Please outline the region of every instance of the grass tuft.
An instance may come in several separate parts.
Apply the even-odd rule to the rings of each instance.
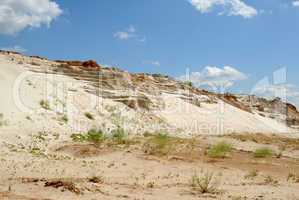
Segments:
[[[262,158],[271,157],[273,156],[273,152],[270,148],[266,147],[262,147],[264,148],[259,148],[254,151],[254,157],[257,158]]]
[[[113,141],[117,142],[119,144],[125,144],[126,142],[126,134],[124,129],[123,128],[119,128],[112,131],[112,137]]]
[[[170,151],[172,147],[171,137],[169,137],[169,135],[165,133],[159,133],[149,137],[148,141],[145,144],[144,149],[145,153],[152,155],[167,155]]]
[[[214,174],[208,172],[201,176],[199,176],[196,174],[193,175],[191,181],[191,186],[193,189],[194,190],[201,193],[201,194],[205,194],[208,193],[213,194],[218,193],[218,190],[214,181]]]
[[[228,154],[232,152],[232,148],[233,149],[231,144],[224,142],[220,142],[214,145],[207,151],[207,155],[213,158],[226,158],[224,157],[228,156]]]

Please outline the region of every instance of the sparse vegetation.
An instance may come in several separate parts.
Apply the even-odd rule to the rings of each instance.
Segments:
[[[49,101],[45,100],[41,100],[39,103],[42,108],[46,110],[50,110],[50,106]]]
[[[102,130],[91,129],[85,134],[75,134],[71,135],[71,138],[76,142],[91,142],[97,144],[103,142],[106,138],[106,137]]]
[[[278,185],[278,181],[276,180],[274,180],[274,178],[272,176],[268,175],[264,177],[264,183],[266,184],[270,184],[276,186],[274,185]]]
[[[209,157],[216,158],[223,158],[227,157],[230,152],[231,154],[232,149],[233,149],[231,144],[224,142],[220,142],[212,146],[211,147],[207,152],[207,154]]]
[[[271,157],[273,154],[273,150],[267,147],[262,147],[264,148],[259,148],[254,151],[254,157],[257,158],[262,158]]]
[[[152,155],[164,155],[168,154],[171,149],[172,146],[171,139],[168,134],[164,133],[159,133],[150,137],[148,141],[146,143],[144,147],[145,154],[146,153]]]
[[[31,154],[35,156],[39,156],[43,155],[43,151],[39,148],[37,147],[35,147],[31,149],[30,152]]]
[[[91,120],[94,120],[94,117],[91,113],[87,112],[83,115],[86,115],[84,116]]]
[[[290,138],[278,135],[274,135],[256,134],[241,134],[235,133],[233,134],[224,136],[227,137],[239,140],[243,142],[249,141],[254,142],[259,144],[263,144],[267,145],[269,144],[276,145],[281,149],[279,150],[283,151],[287,149],[295,150],[299,150],[299,140],[295,138]]]
[[[119,144],[124,144],[126,141],[126,134],[124,129],[123,128],[119,128],[112,131],[112,137],[113,141],[117,142]]]
[[[191,186],[193,190],[201,193],[202,194],[208,193],[213,194],[217,193],[219,192],[216,185],[214,178],[214,174],[212,173],[207,172],[201,176],[199,176],[196,174],[193,175],[191,181]]]
[[[193,87],[193,83],[190,81],[185,81],[184,84],[189,85],[187,86]]]

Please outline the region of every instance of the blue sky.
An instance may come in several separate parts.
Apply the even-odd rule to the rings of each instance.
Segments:
[[[278,88],[284,87],[288,92],[289,99],[294,102],[299,102],[299,93],[297,93],[299,66],[299,2],[295,0],[99,0],[95,1],[35,0],[31,1],[23,0],[21,6],[18,0],[12,0],[15,4],[5,5],[0,0],[0,11],[10,9],[6,16],[0,16],[0,48],[5,49],[16,49],[30,55],[38,55],[47,57],[51,59],[95,59],[100,63],[117,66],[131,72],[144,72],[168,74],[174,77],[179,77],[185,74],[186,68],[190,70],[192,79],[199,85],[219,83],[229,83],[227,89],[236,92],[250,92],[257,82],[267,76],[269,77],[265,94],[274,89],[272,77],[274,72],[282,67],[286,69],[286,81],[276,84]],[[24,19],[24,15],[28,18],[20,25],[19,19]],[[35,14],[38,18],[31,19]]]

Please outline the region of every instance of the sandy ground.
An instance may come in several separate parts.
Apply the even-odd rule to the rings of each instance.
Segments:
[[[194,150],[183,147],[190,142],[182,142],[176,146],[177,151],[164,156],[150,155],[143,151],[143,145],[140,143],[129,146],[119,145],[110,145],[110,147],[97,147],[88,143],[74,143],[70,141],[54,148],[47,154],[27,153],[21,149],[15,148],[1,154],[0,185],[0,199],[34,199],[38,200],[45,199],[61,200],[76,199],[164,199],[168,198],[175,199],[286,199],[294,200],[299,198],[298,188],[299,184],[299,171],[298,158],[286,157],[254,158],[250,152],[234,150],[229,157],[222,159],[215,159],[205,155],[203,151],[205,147],[213,138],[199,137]],[[213,179],[211,185],[218,191],[203,194],[193,188],[191,184],[192,175],[196,174],[200,177],[205,177],[205,173],[213,173]],[[60,180],[64,185],[57,185],[46,187],[47,183],[54,183]],[[234,146],[247,146],[246,142],[234,142]],[[290,174],[297,175],[297,179],[289,178]],[[256,175],[250,175],[254,170],[258,171]],[[141,137],[140,141],[147,140]],[[226,140],[234,141],[228,138]]]

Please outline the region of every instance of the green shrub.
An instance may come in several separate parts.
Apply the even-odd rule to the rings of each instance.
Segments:
[[[262,147],[264,148],[259,148],[255,150],[254,155],[255,158],[262,158],[271,157],[273,154],[273,152],[270,148],[266,147]]]
[[[106,138],[105,134],[101,131],[103,130],[90,129],[86,134],[75,134],[71,135],[71,138],[76,142],[86,142],[99,143],[103,142]]]
[[[86,138],[87,141],[95,143],[99,143],[103,141],[106,138],[103,132],[101,131],[103,130],[101,130],[92,129],[88,131]]]
[[[208,156],[215,158],[225,158],[232,150],[233,149],[231,144],[224,142],[221,142],[217,143],[218,144],[212,146],[208,151],[208,153],[207,151]]]
[[[187,86],[193,87],[193,83],[190,81],[185,81],[184,84],[189,85]]]
[[[155,146],[159,149],[162,149],[166,147],[168,144],[169,146],[170,140],[170,136],[169,138],[168,134],[164,133],[160,133],[156,135],[155,135],[152,140],[153,143],[157,145]]]

